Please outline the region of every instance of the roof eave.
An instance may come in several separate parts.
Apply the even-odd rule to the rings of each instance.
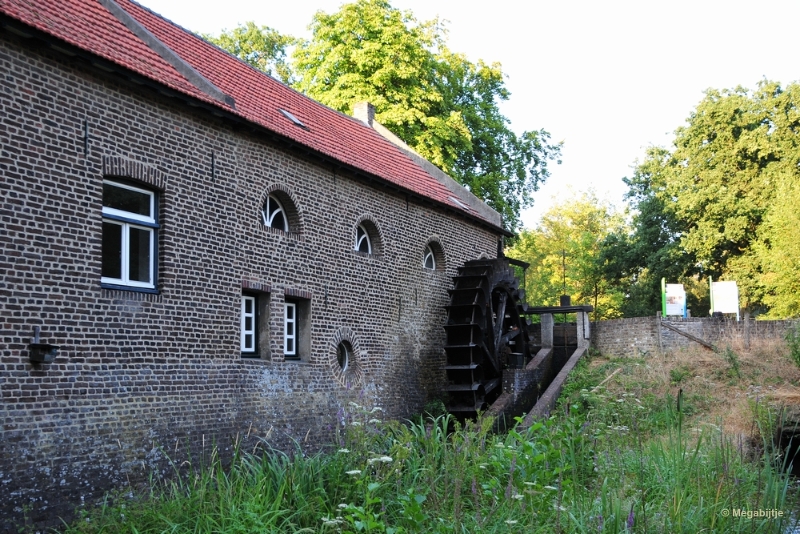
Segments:
[[[374,182],[388,189],[404,194],[420,203],[435,206],[472,222],[499,235],[514,237],[513,233],[479,217],[454,208],[443,202],[422,195],[379,176],[371,174],[315,149],[248,119],[218,104],[207,102],[180,91],[72,44],[58,37],[31,26],[4,13],[0,13],[0,27],[8,30],[19,37],[38,40],[48,45],[55,53],[71,59],[80,58],[86,60],[91,68],[95,68],[105,75],[116,74],[138,85],[148,87],[165,96],[178,99],[195,108],[202,109],[216,116],[250,128],[255,131],[265,133],[274,140],[292,147],[338,168],[343,169],[370,182]]]

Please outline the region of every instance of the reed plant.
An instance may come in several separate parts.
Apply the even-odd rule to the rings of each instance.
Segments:
[[[335,447],[323,453],[307,456],[298,449],[293,456],[265,446],[254,454],[235,446],[232,459],[224,463],[215,452],[204,465],[175,467],[172,478],[152,480],[149,492],[130,497],[115,496],[63,528],[67,534],[126,533],[362,533],[582,532],[603,533],[636,532],[787,532],[794,498],[789,478],[770,443],[766,441],[755,451],[715,428],[699,429],[687,423],[684,393],[659,397],[639,391],[618,395],[596,388],[598,375],[588,381],[581,373],[591,374],[584,365],[574,379],[592,389],[569,387],[561,406],[551,418],[501,434],[493,434],[489,419],[461,424],[448,415],[422,417],[402,424],[383,420],[380,408],[351,405],[338,430]],[[783,517],[740,517],[733,510],[783,510]]]

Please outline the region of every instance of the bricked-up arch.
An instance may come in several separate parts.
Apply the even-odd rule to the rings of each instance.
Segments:
[[[444,249],[438,236],[431,236],[427,241],[420,257],[420,262],[424,262],[424,257],[428,249],[432,250],[435,261],[435,271],[443,271],[446,269],[446,265]]]
[[[103,174],[104,178],[113,177],[125,178],[141,182],[161,191],[166,190],[167,180],[167,175],[155,167],[121,157],[117,156],[103,156]]]
[[[360,386],[363,381],[363,370],[361,364],[362,349],[358,340],[353,331],[347,327],[340,327],[334,333],[328,352],[329,353],[328,362],[330,368],[336,380],[342,385],[347,388],[354,388]],[[338,360],[338,353],[339,345],[343,343],[348,344],[352,349],[346,369],[342,369]]]
[[[381,256],[384,252],[383,244],[384,242],[382,232],[372,216],[368,214],[359,217],[353,230],[353,242],[355,245],[359,226],[363,227],[367,232],[371,245],[371,256]],[[368,255],[360,251],[359,254]]]
[[[304,231],[301,211],[295,201],[296,195],[287,187],[280,184],[274,184],[266,189],[263,194],[259,207],[259,219],[264,229],[270,232],[293,237],[300,237]],[[270,196],[276,198],[284,209],[288,222],[289,232],[269,227],[264,224],[263,212]]]

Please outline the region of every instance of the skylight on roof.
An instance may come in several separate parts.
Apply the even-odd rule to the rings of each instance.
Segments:
[[[470,208],[465,204],[456,198],[451,196],[449,199],[451,201],[455,204],[459,206],[466,211],[470,211]]]
[[[283,109],[279,109],[279,111],[293,123],[298,126],[302,128],[307,129],[307,126],[290,112]]]

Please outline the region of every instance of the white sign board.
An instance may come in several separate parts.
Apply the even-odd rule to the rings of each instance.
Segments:
[[[719,281],[711,283],[711,298],[713,305],[711,312],[731,313],[739,314],[739,299],[738,288],[735,281]]]
[[[682,284],[666,284],[666,316],[685,316],[686,304],[686,297],[684,288]]]

